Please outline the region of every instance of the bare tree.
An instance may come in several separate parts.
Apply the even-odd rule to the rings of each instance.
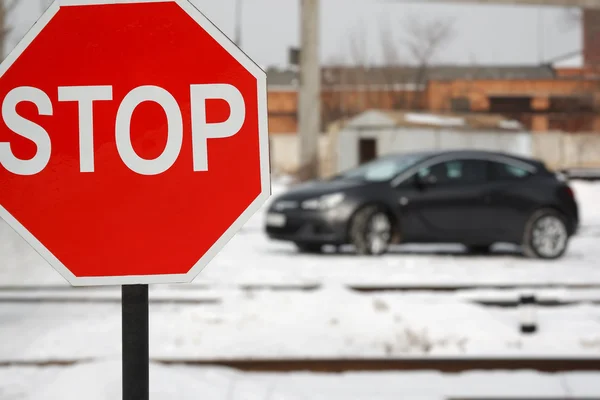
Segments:
[[[392,25],[386,15],[379,18],[379,24],[380,30],[379,35],[383,65],[382,72],[387,99],[392,109],[409,109],[411,105],[412,101],[408,93],[413,93],[414,88],[410,87],[412,84],[412,78],[409,73],[410,69],[407,67],[405,52],[401,40],[398,40]]]
[[[347,96],[346,92],[347,88],[347,63],[345,58],[341,53],[330,57],[322,70],[322,86],[323,90],[322,107],[322,117],[323,131],[327,131],[331,123],[340,120],[344,119],[349,116]]]
[[[383,66],[376,66],[368,40],[368,32],[364,24],[359,23],[346,36],[348,58],[341,56],[348,63],[324,68],[323,85],[327,90],[323,107],[323,118],[325,125],[340,118],[349,117],[370,108],[403,110],[404,109],[419,109],[422,104],[423,88],[428,78],[429,68],[440,50],[453,37],[452,20],[436,20],[421,22],[415,18],[410,18],[407,23],[401,22],[403,35],[398,35],[394,28],[398,26],[382,16],[379,22],[379,38]],[[407,60],[413,61],[410,66]]]
[[[330,58],[328,65],[323,69],[322,86],[324,90],[324,97],[322,115],[325,130],[332,122],[349,117],[373,105],[371,85],[369,78],[369,72],[371,61],[367,39],[368,32],[364,25],[361,21],[346,36],[343,43],[346,47],[346,52],[340,52],[337,56]]]
[[[455,33],[454,26],[454,20],[450,19],[434,19],[426,21],[421,20],[412,15],[404,20],[404,44],[413,61],[417,63],[417,69],[414,81],[417,88],[418,95],[413,98],[413,109],[420,109],[422,106],[422,88],[428,80],[429,69],[432,63],[438,55],[439,51],[454,38]]]
[[[392,24],[384,17],[380,18],[380,39],[383,63],[389,68],[384,69],[387,75],[386,81],[393,83],[395,87],[408,85],[412,86],[411,91],[404,90],[394,93],[395,108],[404,109],[420,109],[423,105],[423,89],[428,79],[431,65],[443,47],[454,38],[453,20],[445,19],[422,20],[413,15],[402,19],[398,25]],[[406,68],[409,64],[413,66],[412,76],[407,76],[408,68]],[[394,26],[401,26],[401,34],[397,35]]]
[[[349,36],[349,49],[350,59],[353,66],[353,74],[348,77],[352,80],[357,92],[358,104],[357,106],[359,110],[365,110],[369,104],[370,86],[368,71],[370,64],[369,47],[367,42],[368,38],[368,33],[363,22],[361,22],[354,29]]]

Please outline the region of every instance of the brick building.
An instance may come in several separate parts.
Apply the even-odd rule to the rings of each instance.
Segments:
[[[557,130],[569,132],[600,132],[600,120],[597,116],[600,102],[600,10],[584,10],[582,16],[584,49],[582,54],[569,55],[579,61],[567,62],[560,60],[546,65],[520,66],[434,66],[426,70],[410,67],[349,68],[325,67],[322,72],[323,132],[332,121],[351,117],[369,109],[394,110],[419,110],[441,112],[464,112],[502,114],[520,121],[527,129],[538,132]],[[297,133],[298,74],[294,71],[270,69],[268,73],[269,89],[269,119],[271,134]]]
[[[448,112],[506,113],[508,117],[518,119],[527,127],[534,130],[564,129],[574,131],[594,129],[595,123],[591,118],[592,109],[590,99],[595,91],[595,79],[581,79],[579,69],[570,72],[572,76],[560,76],[551,65],[538,66],[436,66],[430,68],[424,73],[416,68],[408,67],[359,69],[355,68],[323,68],[322,98],[323,132],[331,122],[344,118],[349,118],[368,109],[395,110],[414,110]],[[271,69],[268,73],[269,81],[269,120],[271,133],[295,133],[297,129],[297,113],[298,93],[297,74],[292,71]]]
[[[597,81],[592,79],[570,79],[555,77],[547,79],[524,80],[520,79],[502,80],[479,80],[431,81],[427,88],[428,109],[436,112],[455,111],[500,114],[518,120],[529,130],[536,132],[554,131],[577,132],[585,132],[600,131],[600,119],[597,115],[597,99],[600,88]]]

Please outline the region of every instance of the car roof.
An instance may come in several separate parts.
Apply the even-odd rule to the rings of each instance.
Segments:
[[[432,158],[441,156],[456,157],[479,157],[492,159],[497,158],[508,158],[526,163],[537,166],[543,166],[543,162],[538,160],[517,155],[503,152],[483,150],[438,150],[432,151],[411,152],[391,154],[390,157],[397,157],[414,156],[421,157],[423,161]]]

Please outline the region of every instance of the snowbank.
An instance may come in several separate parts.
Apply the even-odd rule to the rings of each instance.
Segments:
[[[596,227],[600,230],[600,182],[572,181],[571,186],[573,187],[580,210],[580,217],[582,226],[587,227],[592,226]]]
[[[400,293],[360,294],[334,287],[312,292],[234,292],[223,296],[221,304],[201,305],[152,305],[150,309],[150,354],[154,360],[198,360],[266,358],[345,358],[368,357],[439,356],[471,357],[475,356],[554,357],[600,357],[600,306],[585,305],[540,309],[538,313],[540,332],[532,337],[519,334],[519,311],[515,309],[497,309],[471,304],[449,296],[413,296]],[[0,361],[36,361],[101,359],[119,356],[121,317],[119,304],[8,304],[0,307]]]
[[[235,389],[235,382],[236,374],[232,371],[216,369],[193,371],[189,369],[173,367],[165,367],[160,365],[152,364],[150,368],[150,391],[152,400],[196,400],[200,398],[204,400],[223,400],[228,399],[261,400],[265,399],[268,392],[268,386],[246,382],[239,388]],[[31,385],[31,392],[25,399],[38,400],[82,400],[109,400],[122,398],[121,365],[119,361],[108,361],[100,363],[84,364],[55,371],[54,379],[43,385]]]
[[[406,398],[439,400],[457,398],[599,398],[600,392],[597,383],[600,378],[600,373],[580,373],[546,374],[526,371],[508,372],[474,372],[458,374],[445,374],[434,372],[405,372],[326,374],[300,373],[278,374],[253,374],[218,368],[194,368],[151,365],[150,374],[150,391],[152,400],[307,400],[394,400]],[[117,360],[91,364],[85,364],[67,368],[17,368],[0,370],[0,393],[9,398],[28,400],[112,400],[121,398],[120,364]]]

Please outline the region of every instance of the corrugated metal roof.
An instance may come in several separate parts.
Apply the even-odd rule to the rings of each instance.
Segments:
[[[419,80],[419,68],[410,66],[361,68],[355,67],[326,67],[322,69],[323,83],[324,87],[330,86],[359,85],[383,85],[414,84],[421,80],[423,84],[429,80],[451,80],[466,79],[489,80],[518,80],[523,79],[528,80],[551,79],[555,77],[554,71],[551,66],[433,66],[429,68],[423,78]],[[284,70],[271,68],[267,70],[269,85],[283,87],[297,87],[299,80],[299,74],[293,70]]]

